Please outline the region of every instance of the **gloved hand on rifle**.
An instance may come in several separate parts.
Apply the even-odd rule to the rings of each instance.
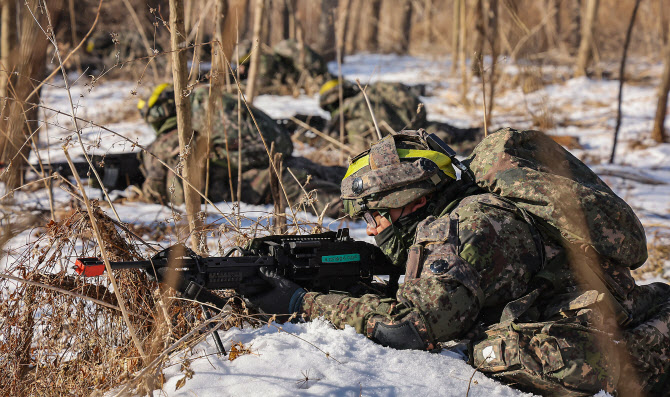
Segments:
[[[272,289],[263,293],[247,297],[248,300],[268,314],[292,314],[298,312],[302,305],[303,298],[307,291],[295,283],[279,275],[265,267],[260,268],[261,277],[272,285]],[[286,321],[289,318],[283,315],[280,320]]]

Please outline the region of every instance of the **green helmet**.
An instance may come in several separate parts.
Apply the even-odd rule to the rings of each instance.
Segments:
[[[162,132],[161,130],[166,120],[176,116],[176,109],[173,84],[164,83],[157,86],[147,100],[140,100],[137,106],[142,116],[158,133]]]
[[[415,131],[404,131],[390,135],[373,144],[370,149],[363,152],[352,159],[341,185],[341,195],[344,205],[344,211],[353,217],[362,216],[364,212],[372,210],[383,210],[402,207],[423,196],[433,193],[452,181],[457,180],[450,156],[441,151],[432,150],[427,140],[428,135],[423,129]]]

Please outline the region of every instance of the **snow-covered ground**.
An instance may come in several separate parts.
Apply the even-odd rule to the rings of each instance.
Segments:
[[[184,352],[174,355],[165,373],[167,382],[162,395],[176,396],[301,395],[365,396],[424,395],[464,395],[479,396],[518,396],[524,394],[474,372],[457,353],[444,351],[440,353],[398,351],[380,346],[355,333],[353,329],[335,330],[325,322],[316,321],[308,324],[286,324],[281,330],[274,326],[228,330],[219,333],[228,352],[232,344],[240,342],[252,352],[232,361],[216,356],[216,349],[210,339],[200,343],[188,357],[193,376],[182,385]],[[522,74],[521,69],[502,60],[498,68],[506,74],[497,93],[491,128],[506,126],[529,128],[533,126],[531,114],[545,113],[551,117],[553,126],[545,132],[577,137],[583,147],[572,152],[593,167],[614,190],[631,204],[645,226],[650,244],[670,244],[670,145],[655,145],[650,139],[660,65],[640,63],[629,66],[629,75],[645,73],[649,78],[624,87],[623,116],[615,164],[608,164],[616,114],[618,81],[566,78],[563,70],[546,66],[538,74],[543,77],[553,76],[544,87],[526,94],[508,81]],[[427,59],[390,55],[356,55],[347,58],[342,70],[347,79],[362,81],[397,81],[409,84],[427,84],[427,94],[423,99],[430,119],[465,127],[482,125],[481,84],[472,79],[467,97],[472,105],[465,108],[459,101],[460,78],[451,72],[451,63],[445,59]],[[154,133],[136,113],[137,98],[148,95],[149,89],[133,82],[109,81],[92,88],[79,83],[71,90],[78,117],[82,118],[84,146],[90,152],[136,151],[135,144],[146,145],[154,139]],[[62,144],[68,144],[74,157],[81,152],[69,114],[70,104],[61,82],[47,87],[43,99],[46,106],[64,113],[44,112],[49,125],[40,134],[40,156],[54,161],[63,158]],[[254,103],[273,117],[288,117],[297,112],[327,116],[319,109],[317,97],[303,96],[298,98],[259,96]],[[174,214],[169,208],[129,201],[115,206],[123,222],[151,225],[172,223]],[[9,252],[0,262],[1,270],[32,237],[29,230],[17,236],[3,248]],[[38,191],[16,195],[24,208],[48,208],[46,192]],[[209,222],[236,211],[231,203],[217,203],[220,213],[207,205]],[[242,205],[241,211],[253,220],[271,213],[271,208]],[[666,259],[660,272],[640,276],[648,281],[670,280],[670,265]],[[355,238],[367,239],[362,222],[347,222]],[[55,202],[64,207],[71,198],[67,193],[55,189]],[[325,223],[331,230],[340,227],[341,222],[327,219]],[[646,184],[625,176],[630,174],[645,177]],[[303,220],[314,221],[315,217],[302,213]],[[89,194],[98,195],[97,190],[91,189]]]

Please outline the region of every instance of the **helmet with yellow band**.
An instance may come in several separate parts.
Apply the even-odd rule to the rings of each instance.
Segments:
[[[147,100],[139,100],[137,107],[143,117],[156,131],[160,130],[162,125],[168,118],[176,116],[176,107],[174,97],[174,90],[172,84],[164,83],[157,86]]]
[[[341,185],[341,195],[344,205],[344,210],[352,217],[359,217],[366,211],[399,208],[409,204],[415,200],[439,190],[457,178],[452,162],[452,157],[429,143],[430,136],[423,130],[416,131],[404,131],[390,135],[372,145],[370,149],[360,154],[352,159]]]

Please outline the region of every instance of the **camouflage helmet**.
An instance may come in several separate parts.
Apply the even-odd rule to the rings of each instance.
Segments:
[[[322,85],[319,91],[319,106],[326,111],[332,112],[339,108],[339,79],[331,79]],[[358,92],[358,88],[352,83],[347,81],[343,81],[343,99],[355,96]]]
[[[176,106],[174,96],[174,90],[172,84],[166,83],[157,86],[147,100],[140,100],[137,106],[143,118],[158,132],[167,118],[176,116]]]
[[[390,135],[373,144],[370,149],[363,152],[352,159],[341,185],[341,195],[344,205],[344,211],[354,218],[369,210],[383,210],[393,208],[401,208],[417,199],[440,189],[451,181],[457,180],[450,156],[440,151],[432,150],[427,140],[429,136],[423,129],[415,131],[404,131]]]

